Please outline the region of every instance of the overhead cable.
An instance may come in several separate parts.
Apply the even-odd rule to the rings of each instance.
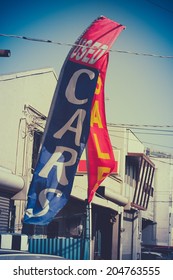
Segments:
[[[173,149],[173,146],[170,146],[162,145],[154,143],[143,141],[140,142],[154,146],[157,146],[170,149]],[[112,137],[119,138],[129,140],[134,142],[138,142],[138,140],[136,139],[130,139],[126,137],[121,136],[112,134],[108,134]]]
[[[171,10],[162,6],[157,3],[153,2],[155,1],[148,0],[144,0],[150,3],[155,6],[159,7],[161,9],[170,13],[173,13],[173,10]]]
[[[135,128],[136,127],[146,127],[161,128],[172,128],[173,126],[173,125],[162,125],[150,124],[152,125],[148,124],[126,124],[122,123],[120,124],[110,123],[106,123],[110,126],[121,127],[127,127],[125,128],[131,127]]]
[[[44,39],[40,39],[34,38],[23,36],[16,35],[4,34],[0,33],[0,36],[5,37],[9,37],[18,39],[22,39],[32,41],[44,43],[48,43],[55,44],[63,46],[77,47],[84,47],[89,49],[93,49],[95,47],[90,47],[78,44],[67,43],[63,42],[58,42],[50,40]],[[173,59],[173,55],[161,55],[150,53],[136,52],[132,51],[120,50],[112,50],[111,48],[110,52],[116,52],[126,54],[136,55],[141,56],[146,56],[151,57],[162,58]],[[101,49],[103,48],[99,48],[97,49]]]

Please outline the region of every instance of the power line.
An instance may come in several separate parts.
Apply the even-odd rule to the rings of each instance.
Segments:
[[[173,149],[173,146],[170,146],[162,145],[154,143],[143,141],[140,142],[154,146],[157,146],[165,148]],[[120,138],[132,141],[134,141],[138,142],[138,140],[136,139],[130,139],[126,137],[116,135],[110,134],[109,135],[113,137]]]
[[[155,146],[157,146],[165,148],[173,149],[173,147],[171,146],[167,146],[154,143],[143,141],[143,143],[149,144]]]
[[[166,11],[170,13],[173,13],[173,10],[168,9],[150,0],[144,0],[146,1],[157,7],[159,7],[161,9]]]
[[[173,128],[173,125],[157,125],[153,124],[155,125],[151,124],[152,125],[146,124],[127,124],[121,123],[123,124],[108,123],[109,126],[122,127],[127,127],[125,128],[131,127],[135,128],[136,127],[145,127],[160,128]]]
[[[164,161],[159,159],[154,156],[150,155],[150,159],[151,158],[156,161],[166,164],[171,165],[173,165],[173,163]],[[170,158],[165,158],[168,160],[170,160]]]
[[[92,49],[92,47],[84,46],[84,45],[61,42],[58,42],[47,39],[40,39],[28,37],[24,36],[8,34],[0,34],[0,36],[5,37],[9,37],[18,39],[22,39],[31,41],[44,43],[55,44],[63,46],[77,47],[77,46],[82,47],[89,48],[87,49]],[[112,50],[111,48],[110,52],[116,52],[126,54],[128,54],[140,56],[146,56],[151,57],[162,58],[173,59],[173,56],[171,55],[169,56],[165,55],[161,55],[150,53],[146,53],[130,51],[122,50]],[[103,48],[99,48],[97,49],[101,49]]]
[[[159,202],[164,203],[172,203],[173,201],[172,200],[168,200],[162,201],[164,200],[160,200],[156,201],[150,201],[150,203],[155,203]]]
[[[143,130],[141,131],[135,131],[135,134],[152,135],[167,136],[173,136],[173,130],[162,130],[154,129],[140,128],[136,128],[139,130]],[[116,133],[117,132],[123,133],[125,131],[119,130],[116,129]],[[132,130],[135,128],[127,128],[127,130]],[[165,133],[160,133],[160,132],[164,132]],[[111,129],[108,130],[111,131]],[[145,131],[150,131],[148,132]],[[172,133],[170,134],[167,133]],[[114,131],[113,129],[112,131]]]
[[[145,131],[158,132],[162,132],[173,133],[173,130],[164,129],[166,128],[164,126],[163,129],[158,129],[154,127],[152,128],[145,127],[147,128],[141,127],[135,127],[135,124],[134,127],[127,126],[123,126],[115,125],[107,123],[108,126],[114,128],[124,128],[132,130],[131,129],[135,130],[133,129],[138,130]],[[115,130],[120,132],[123,130]],[[139,132],[134,132],[137,133]]]
[[[173,133],[173,130],[157,129],[155,128],[172,128],[173,126],[173,125],[150,125],[146,124],[142,125],[136,124],[121,124],[107,123],[107,125],[111,128],[111,127],[120,128],[130,129],[133,133],[133,130],[143,130],[147,131],[156,132],[164,132],[164,134],[154,133],[150,133],[152,135],[173,136],[165,133]],[[166,148],[173,149],[173,146],[169,146],[163,145],[158,144],[144,141],[142,139],[142,143],[144,144]],[[135,132],[135,134],[149,134],[149,133]],[[111,135],[114,137],[116,137],[123,138],[123,137],[115,135]],[[137,141],[139,140],[132,139],[128,139],[133,141]],[[110,129],[109,129],[110,132],[112,130]],[[124,138],[127,139],[129,138]],[[120,130],[119,132],[121,132]]]
[[[147,135],[151,135],[164,136],[173,136],[173,134],[169,134],[163,133],[165,134],[161,133],[157,133],[147,132],[135,132],[135,134],[140,134]],[[166,131],[165,130],[165,132],[166,132]]]

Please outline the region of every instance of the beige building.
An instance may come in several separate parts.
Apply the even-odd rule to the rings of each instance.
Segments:
[[[71,197],[68,203],[57,215],[53,221],[47,227],[35,226],[29,226],[24,232],[31,236],[31,242],[37,242],[38,238],[42,241],[54,238],[59,242],[63,240],[64,251],[68,252],[69,248],[73,248],[71,255],[66,257],[77,259],[89,259],[88,246],[90,242],[90,257],[93,259],[140,259],[141,255],[142,229],[142,216],[144,212],[147,213],[145,219],[153,219],[152,204],[150,208],[150,200],[152,200],[153,192],[154,165],[151,159],[144,153],[145,147],[133,133],[128,129],[109,124],[108,128],[115,157],[116,167],[113,173],[105,180],[104,180],[92,202],[92,219],[90,219],[92,230],[92,234],[89,241],[88,228],[88,216],[86,207],[87,191],[87,171],[85,167],[86,156],[84,151],[78,167],[73,186]],[[57,82],[57,78],[53,70],[49,68],[0,76],[1,121],[0,126],[1,133],[0,148],[0,233],[10,232],[21,233],[22,227],[22,220],[26,203],[27,193],[32,177],[47,117]],[[48,253],[43,250],[43,246],[41,245],[40,251]],[[30,250],[34,250],[31,243]],[[77,250],[81,252],[77,257]],[[74,242],[78,242],[75,248]],[[55,252],[55,248],[52,248],[52,252]]]
[[[1,134],[0,147],[0,207],[1,211],[0,224],[0,231],[3,232],[21,232],[22,223],[21,222],[25,205],[26,194],[32,175],[32,166],[34,163],[34,154],[39,151],[34,151],[33,144],[34,135],[38,130],[43,131],[45,123],[45,116],[47,116],[51,102],[53,93],[57,82],[57,77],[52,69],[40,69],[42,70],[31,71],[0,76],[0,120],[1,118],[0,127]]]
[[[146,225],[143,243],[149,245],[155,245],[159,246],[168,247],[173,246],[173,160],[172,156],[167,154],[156,152],[150,152],[150,157],[154,163],[156,168],[155,173],[155,178],[154,183],[155,189],[152,203],[150,203],[150,208],[152,208],[152,215],[149,222]],[[153,223],[150,222],[153,221]]]

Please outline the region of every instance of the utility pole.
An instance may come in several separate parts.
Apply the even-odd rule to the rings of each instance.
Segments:
[[[10,50],[1,50],[0,48],[0,57],[10,57],[11,55],[11,54]]]

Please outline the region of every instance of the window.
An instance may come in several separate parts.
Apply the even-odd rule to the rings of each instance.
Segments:
[[[33,137],[33,144],[32,159],[32,174],[36,166],[38,157],[39,150],[43,134],[42,132],[36,130],[35,132],[34,130]]]
[[[25,105],[24,108],[24,113],[26,120],[28,133],[30,137],[33,141],[32,154],[32,164],[31,162],[32,173],[36,166],[41,142],[42,140],[43,133],[45,126],[46,120],[46,116],[44,115],[36,109],[29,105]]]
[[[126,175],[125,177],[126,183],[130,185],[131,186],[136,186],[136,183],[138,179],[139,173],[138,175],[139,171],[139,166],[140,164],[138,158],[127,156],[126,159],[126,166],[125,175]]]
[[[153,181],[155,167],[151,160],[146,156],[143,154],[134,153],[132,154],[128,154],[127,159],[127,179],[128,177],[133,178],[135,178],[136,182],[135,190],[132,203],[132,206],[145,210],[148,206],[149,198],[153,193],[152,183]],[[136,173],[133,171],[136,170]],[[128,171],[131,170],[132,168],[132,171]]]

